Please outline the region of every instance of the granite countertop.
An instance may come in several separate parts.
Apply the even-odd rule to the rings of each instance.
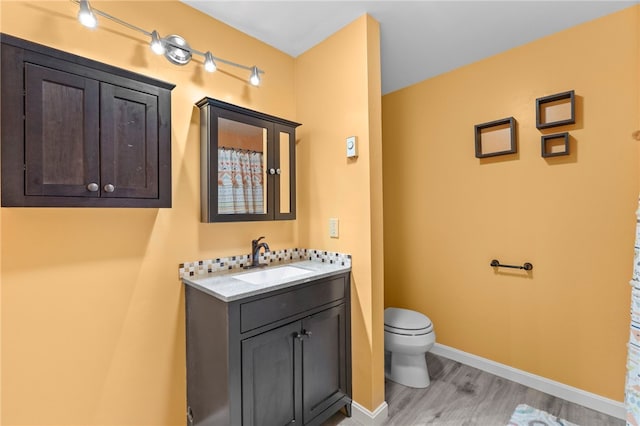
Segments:
[[[225,302],[229,302],[279,289],[290,287],[333,275],[351,271],[350,265],[344,265],[305,260],[292,262],[282,263],[276,265],[246,270],[242,269],[235,269],[224,272],[216,272],[195,277],[183,277],[182,280],[185,284],[211,295]],[[250,274],[257,271],[279,268],[284,266],[291,266],[302,269],[308,270],[308,273],[289,278],[275,279],[256,284],[249,283],[235,278],[245,274]]]

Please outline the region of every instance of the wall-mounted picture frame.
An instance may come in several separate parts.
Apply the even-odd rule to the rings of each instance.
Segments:
[[[575,95],[574,90],[556,94],[536,99],[536,127],[539,129],[561,126],[575,123]]]
[[[550,135],[543,135],[541,138],[541,153],[544,158],[568,155],[570,154],[570,140],[568,131],[563,133],[561,133]]]
[[[475,156],[478,158],[483,158],[495,156],[512,154],[517,152],[516,129],[516,121],[513,116],[490,122],[475,125]]]

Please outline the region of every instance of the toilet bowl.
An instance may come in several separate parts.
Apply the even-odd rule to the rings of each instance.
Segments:
[[[425,388],[429,386],[430,382],[426,361],[426,354],[433,346],[435,342],[435,334],[432,323],[428,317],[418,312],[410,310],[390,307],[385,309],[384,316],[385,374],[387,379],[406,386],[416,388]]]

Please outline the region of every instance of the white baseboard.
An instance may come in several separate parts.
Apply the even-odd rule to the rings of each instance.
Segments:
[[[429,352],[490,373],[540,391],[623,420],[627,418],[624,403],[613,400],[539,376],[465,352],[437,343]]]
[[[352,415],[351,419],[354,420],[364,426],[381,426],[388,417],[388,406],[385,400],[372,412],[366,408],[354,401],[352,401]]]

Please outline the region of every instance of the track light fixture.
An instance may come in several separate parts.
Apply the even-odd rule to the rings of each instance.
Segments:
[[[165,49],[164,44],[156,30],[153,30],[151,34],[151,40],[150,45],[151,49],[154,53],[158,55],[162,55],[165,53]]]
[[[215,72],[217,68],[217,66],[215,62],[211,53],[206,51],[205,55],[205,59],[204,66],[206,71],[209,72]]]
[[[250,78],[250,83],[255,86],[257,86],[259,85],[261,80],[259,75],[259,71],[257,67],[255,66],[253,67],[252,68],[252,72]]]
[[[97,25],[97,20],[96,15],[106,18],[121,25],[150,37],[150,47],[153,52],[159,55],[164,55],[167,60],[172,63],[178,65],[185,65],[191,61],[193,55],[198,55],[204,58],[204,67],[206,71],[211,73],[216,71],[218,62],[228,65],[247,70],[251,72],[249,80],[250,84],[257,86],[260,84],[261,80],[260,74],[265,73],[256,66],[247,66],[213,56],[210,51],[202,52],[192,48],[183,37],[176,35],[172,35],[162,38],[155,29],[150,32],[121,20],[107,13],[91,7],[89,0],[70,0],[74,3],[79,5],[78,20],[83,26],[94,29]]]
[[[97,20],[91,9],[91,8],[87,0],[80,0],[79,5],[78,19],[81,24],[88,28],[95,28],[97,24]]]

